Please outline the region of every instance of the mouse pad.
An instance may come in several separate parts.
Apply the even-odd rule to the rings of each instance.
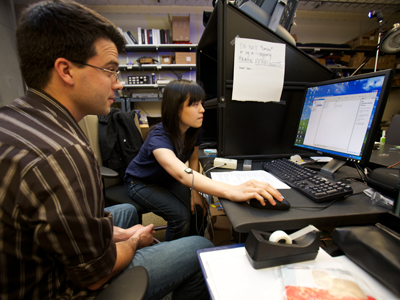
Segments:
[[[286,214],[293,210],[292,206],[312,206],[319,207],[327,205],[325,204],[320,204],[316,203],[292,189],[281,189],[279,191],[288,202],[290,203],[291,207],[289,210],[284,211],[264,209],[260,209],[253,207],[246,203],[245,203],[248,209],[248,212],[256,219],[265,219],[266,216],[276,216]]]

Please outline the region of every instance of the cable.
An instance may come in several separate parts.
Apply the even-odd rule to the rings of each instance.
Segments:
[[[204,174],[205,174],[210,171],[216,168],[221,167],[226,165],[226,163],[224,163],[219,165],[218,165],[211,168],[207,170]]]
[[[198,235],[200,234],[201,230],[205,230],[204,227],[204,219],[203,215],[205,206],[206,206],[204,202],[205,199],[203,195],[201,195],[203,204],[203,208],[202,206],[203,212],[201,213],[202,219],[202,224],[199,230],[198,225],[198,219],[197,214],[196,205],[194,201],[194,174],[192,169],[191,168],[187,168],[184,170],[187,174],[191,174],[192,176],[191,198],[191,202],[193,205],[194,213],[195,215],[196,231]],[[206,208],[206,212],[207,214],[207,210]]]
[[[400,164],[400,161],[392,165],[387,167],[387,168],[391,168],[399,164]]]
[[[206,162],[203,167],[202,170],[203,175],[205,175],[205,172],[204,171],[206,167],[211,161],[212,160],[210,160]]]
[[[354,162],[354,164],[360,177],[363,183],[364,181],[365,183],[365,176],[364,172],[359,165],[360,164],[358,164]],[[362,173],[363,175],[363,176],[361,175]]]

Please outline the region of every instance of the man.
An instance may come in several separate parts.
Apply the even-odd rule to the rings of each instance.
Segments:
[[[209,297],[194,250],[213,246],[208,240],[197,236],[147,247],[153,240],[153,225],[145,226],[137,225],[137,213],[132,205],[124,205],[107,208],[105,213],[99,165],[86,139],[77,122],[87,114],[108,115],[116,91],[123,88],[117,77],[118,54],[124,52],[124,41],[115,26],[96,13],[72,1],[56,0],[33,4],[21,16],[16,33],[21,72],[28,88],[27,94],[0,109],[0,222],[0,299],[82,299],[95,296],[107,282],[128,268],[137,265],[145,266],[149,275],[149,286],[145,299],[159,299],[173,291],[173,299],[201,299]]]

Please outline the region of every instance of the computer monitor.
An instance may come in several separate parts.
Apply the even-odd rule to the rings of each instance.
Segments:
[[[316,83],[306,88],[305,97],[294,145],[324,155],[334,157],[331,161],[320,170],[331,174],[348,161],[355,162],[363,166],[368,163],[385,106],[391,85],[393,76],[393,70],[386,70],[377,72],[342,78]]]

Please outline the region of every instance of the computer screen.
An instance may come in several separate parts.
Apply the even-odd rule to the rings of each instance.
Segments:
[[[352,161],[365,166],[369,160],[386,103],[393,76],[393,70],[386,70],[378,72],[343,78],[317,83],[307,87],[303,106],[294,145],[303,148],[317,152],[324,155],[331,156],[335,159],[323,170],[331,174],[347,161]]]

